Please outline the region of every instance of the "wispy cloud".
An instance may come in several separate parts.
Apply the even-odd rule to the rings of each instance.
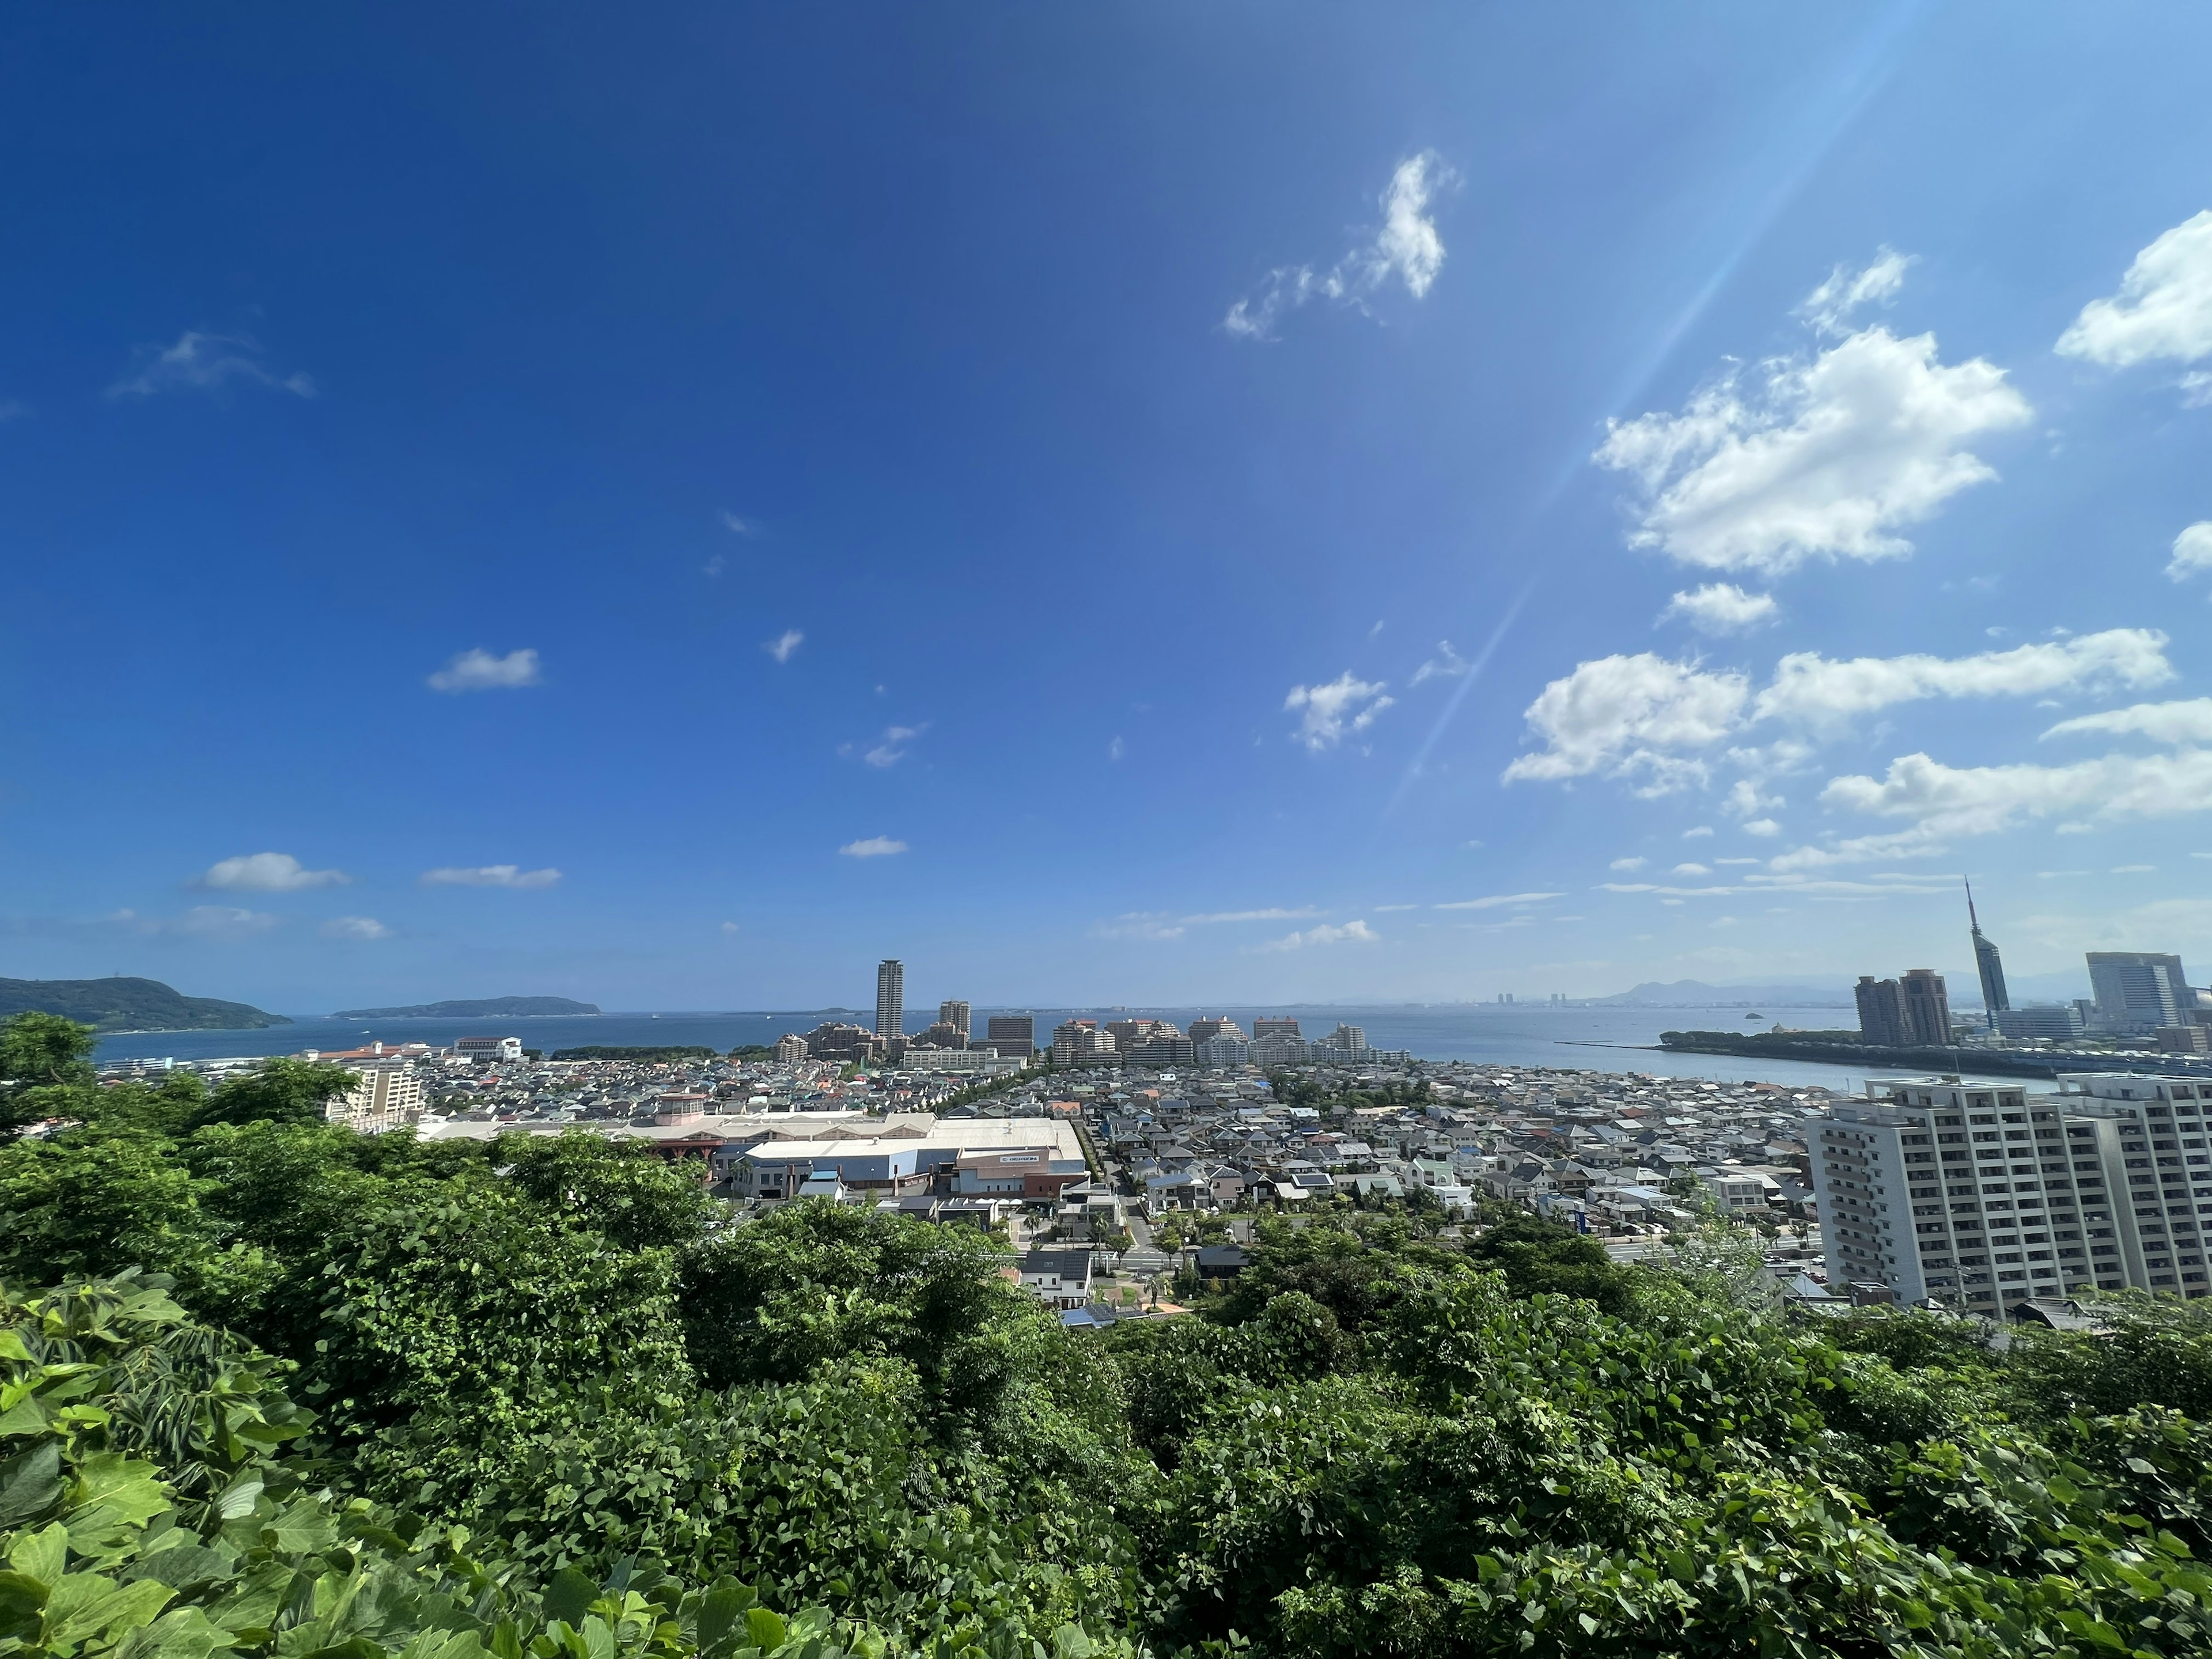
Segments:
[[[730,511],[725,510],[719,514],[721,523],[731,532],[739,536],[750,538],[758,533],[758,526]]]
[[[280,926],[280,917],[234,906],[201,905],[190,908],[174,917],[148,917],[129,908],[120,909],[102,919],[106,924],[149,937],[173,936],[232,943],[258,937]]]
[[[304,890],[349,884],[351,878],[340,870],[308,870],[294,856],[288,854],[266,852],[219,860],[192,884],[206,889],[272,892]]]
[[[878,769],[887,769],[895,765],[908,753],[910,744],[927,728],[925,725],[917,726],[892,726],[886,728],[878,740],[861,755],[861,759],[869,766]]]
[[[1108,758],[1113,762],[1118,762],[1124,758],[1126,752],[1126,747],[1123,738],[1117,735],[1111,739],[1107,747]]]
[[[870,859],[902,854],[909,850],[908,844],[902,841],[879,836],[854,841],[842,846],[837,849],[840,854],[857,859]]]
[[[542,684],[538,652],[533,648],[518,649],[499,657],[479,648],[474,648],[455,654],[444,667],[427,677],[428,687],[441,693],[456,694],[481,690],[528,688]]]
[[[1827,279],[1801,304],[1796,313],[1817,332],[1832,336],[1847,332],[1850,318],[1859,307],[1870,303],[1888,303],[1902,289],[1905,271],[1917,257],[1900,254],[1884,246],[1872,264],[1856,272],[1838,264]]]
[[[1412,678],[1412,684],[1419,685],[1431,678],[1463,677],[1471,671],[1473,665],[1458,655],[1449,641],[1439,641],[1437,644],[1437,657],[1423,661]]]
[[[381,939],[391,936],[392,930],[378,920],[369,917],[355,915],[334,918],[323,923],[318,931],[323,937],[334,939],[368,941]]]
[[[793,629],[787,630],[773,641],[765,642],[762,648],[779,665],[787,664],[804,641],[805,635],[800,629]]]
[[[1544,902],[1563,896],[1564,893],[1554,891],[1533,891],[1515,894],[1492,895],[1469,900],[1437,903],[1431,908],[1441,911],[1477,911],[1507,907],[1516,907]]]
[[[513,863],[484,866],[444,866],[424,872],[418,880],[424,886],[463,886],[510,889],[541,889],[552,887],[562,880],[562,871],[550,867],[526,871]]]
[[[1435,195],[1455,181],[1455,176],[1433,151],[1424,151],[1401,162],[1380,199],[1384,222],[1371,239],[1349,251],[1324,273],[1308,264],[1276,268],[1257,294],[1237,301],[1221,324],[1232,337],[1261,341],[1273,339],[1280,318],[1318,298],[1365,308],[1365,301],[1395,276],[1414,299],[1425,297],[1439,273],[1446,254],[1429,207]]]
[[[220,393],[234,386],[277,390],[310,399],[317,394],[313,381],[303,372],[280,377],[261,362],[261,348],[251,337],[186,331],[171,347],[140,347],[131,369],[106,392],[110,398],[144,398],[173,391],[198,391]]]
[[[1382,711],[1394,705],[1395,700],[1385,695],[1386,683],[1358,681],[1348,669],[1334,681],[1312,686],[1295,685],[1285,699],[1285,711],[1304,711],[1297,736],[1309,750],[1317,752],[1336,745],[1346,733],[1365,731]]]

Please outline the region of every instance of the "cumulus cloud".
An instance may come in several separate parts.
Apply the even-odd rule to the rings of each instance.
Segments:
[[[2037,695],[2117,684],[2132,689],[2157,685],[2175,677],[2164,653],[2168,636],[2155,629],[2122,629],[1956,659],[1923,654],[1832,661],[1815,653],[1790,653],[1779,660],[1772,684],[1759,693],[1753,706],[1754,718],[1778,717],[1808,721],[1843,719],[1915,700]]]
[[[1255,948],[1263,951],[1289,951],[1346,942],[1375,943],[1380,939],[1364,920],[1354,920],[1340,926],[1322,925],[1301,932],[1294,931],[1278,939],[1270,941]]]
[[[1857,775],[1834,778],[1822,793],[1825,803],[1874,816],[1911,818],[1917,822],[1897,850],[1905,854],[1944,836],[1984,834],[2002,830],[2023,819],[2069,817],[2082,823],[2174,816],[2212,810],[2212,751],[2188,750],[2175,754],[2146,757],[2115,754],[2061,767],[2020,764],[1953,769],[1921,752],[1894,759],[1882,779]]]
[[[1644,793],[1662,793],[1705,778],[1705,765],[1676,752],[1707,747],[1723,740],[1739,724],[1749,692],[1748,682],[1741,673],[1711,673],[1647,653],[1611,656],[1580,664],[1568,677],[1552,682],[1525,712],[1530,728],[1547,743],[1543,751],[1520,757],[1505,769],[1502,781],[1563,780],[1593,773],[1644,779]]]
[[[1615,872],[1632,872],[1642,868],[1649,861],[1643,856],[1628,856],[1613,860],[1607,867]]]
[[[484,866],[445,866],[426,871],[418,879],[422,886],[465,886],[515,889],[539,889],[555,886],[562,878],[562,871],[550,866],[526,872],[513,863]]]
[[[2179,532],[2173,544],[2166,573],[2171,579],[2178,582],[2212,568],[2212,520],[2193,523]]]
[[[857,859],[869,859],[902,854],[909,850],[907,842],[879,836],[854,841],[842,846],[837,849],[840,854]]]
[[[785,631],[775,639],[763,643],[763,648],[779,665],[787,664],[803,642],[805,635],[801,630],[792,629]]]
[[[542,684],[538,653],[534,648],[518,649],[499,657],[477,647],[455,654],[444,667],[428,677],[427,684],[434,690],[450,694],[498,689],[520,689]]]
[[[309,870],[289,854],[265,852],[221,860],[209,868],[194,884],[203,888],[245,891],[296,891],[349,884],[350,877],[339,870]]]
[[[2166,231],[2137,253],[2115,295],[2090,301],[2055,344],[2058,353],[2112,368],[2124,368],[2158,359],[2191,363],[2212,355],[2212,210],[2207,210]]]
[[[1429,207],[1436,194],[1451,184],[1455,177],[1432,150],[1401,161],[1380,199],[1384,222],[1370,240],[1348,252],[1324,273],[1307,264],[1275,269],[1258,294],[1237,301],[1221,325],[1232,337],[1258,340],[1273,339],[1279,318],[1317,298],[1364,307],[1365,300],[1395,276],[1415,300],[1425,296],[1439,273],[1446,254]]]
[[[1980,358],[1950,366],[1939,362],[1933,334],[1900,339],[1878,325],[1849,336],[1811,357],[1768,360],[1748,375],[1735,368],[1694,396],[1682,410],[1613,422],[1594,458],[1600,465],[1634,475],[1646,493],[1631,544],[1660,549],[1685,565],[1778,574],[1814,557],[1871,560],[1906,555],[1912,545],[1896,532],[1929,517],[1957,492],[1997,475],[1966,446],[1978,436],[2026,423],[2033,410],[2001,370]]]
[[[1771,594],[1752,594],[1732,584],[1715,583],[1674,593],[1657,620],[1662,623],[1680,618],[1699,632],[1717,635],[1744,632],[1775,621],[1779,617],[1779,605]]]
[[[313,381],[303,372],[279,377],[261,362],[261,348],[250,336],[185,331],[172,347],[142,347],[135,355],[131,370],[106,391],[110,398],[143,398],[175,391],[200,391],[220,394],[235,385],[282,391],[307,399],[317,396]]]
[[[1438,641],[1437,646],[1437,657],[1422,662],[1413,676],[1412,684],[1417,686],[1433,678],[1459,678],[1469,672],[1473,665],[1458,655],[1449,641]]]
[[[2156,741],[2177,745],[2212,744],[2212,697],[2151,704],[2141,704],[2060,721],[2040,734],[2045,739],[2081,733],[2139,734]]]
[[[323,923],[318,931],[323,938],[337,939],[369,941],[390,937],[392,930],[375,918],[355,915],[337,917]]]
[[[1304,711],[1297,735],[1310,750],[1319,751],[1337,744],[1347,732],[1357,733],[1368,728],[1381,712],[1396,701],[1384,694],[1387,682],[1361,682],[1348,669],[1334,681],[1310,687],[1302,685],[1292,687],[1283,705],[1285,711]]]
[[[1868,303],[1887,303],[1901,290],[1906,269],[1916,261],[1916,256],[1903,255],[1885,246],[1879,249],[1874,263],[1856,272],[1841,264],[1835,266],[1828,277],[1798,307],[1796,314],[1819,333],[1830,336],[1845,333],[1851,313]]]

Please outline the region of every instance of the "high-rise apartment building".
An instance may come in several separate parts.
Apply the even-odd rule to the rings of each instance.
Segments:
[[[794,1065],[805,1062],[810,1057],[807,1039],[796,1034],[786,1034],[780,1037],[775,1046],[775,1060],[781,1065]]]
[[[1329,1045],[1342,1051],[1352,1054],[1359,1054],[1367,1051],[1369,1046],[1364,1029],[1340,1022],[1327,1041]]]
[[[891,1038],[903,1036],[903,963],[896,959],[885,959],[879,963],[877,985],[875,1030],[878,1036],[888,1042]]]
[[[1245,1035],[1236,1021],[1225,1017],[1205,1017],[1194,1021],[1186,1033],[1193,1043],[1203,1042],[1222,1036],[1242,1040]]]
[[[1906,1028],[1912,1043],[1918,1045],[1948,1045],[1952,1040],[1947,987],[1943,976],[1926,968],[1908,970],[1899,981],[1903,999]]]
[[[2179,957],[2163,952],[2087,952],[2087,961],[2100,1024],[2115,1032],[2140,1033],[2182,1023],[2195,1003]]]
[[[965,1046],[969,1037],[971,1027],[970,1006],[966,1000],[949,1000],[940,1003],[938,1018],[938,1024],[956,1028],[961,1040],[961,1046]]]
[[[1970,881],[1965,884],[1969,904],[1970,933],[1987,1022],[1992,1029],[1999,1029],[1995,1016],[2011,1008],[1999,948],[1982,933],[1975,910]]]
[[[1862,975],[1854,989],[1863,1042],[1871,1045],[1901,1047],[1910,1042],[1910,1030],[1903,993],[1896,980],[1878,980],[1870,975]]]
[[[997,1015],[988,1017],[984,1046],[994,1048],[1001,1057],[1028,1059],[1035,1053],[1035,1017],[1028,1015]]]
[[[1052,1062],[1056,1066],[1085,1066],[1112,1060],[1118,1053],[1112,1034],[1099,1028],[1093,1019],[1078,1018],[1067,1020],[1054,1029],[1051,1048]]]
[[[2207,1148],[2206,1114],[2212,1111],[2212,1085],[2119,1073],[2069,1076],[2066,1093],[2031,1095],[2022,1087],[1918,1079],[1881,1085],[1887,1098],[1839,1106],[1807,1124],[1831,1284],[1881,1282],[1906,1303],[1928,1298],[1970,1311],[2002,1313],[2029,1296],[2129,1287],[2200,1297],[2212,1292],[2202,1240],[2212,1223],[2212,1151]]]
[[[1255,1017],[1253,1026],[1252,1040],[1255,1042],[1262,1038],[1273,1036],[1300,1037],[1299,1021],[1294,1018],[1273,1017]]]
[[[356,1081],[347,1093],[331,1099],[325,1108],[326,1119],[363,1133],[377,1133],[413,1124],[420,1120],[423,1098],[422,1083],[411,1067],[402,1063],[386,1062],[347,1068]]]

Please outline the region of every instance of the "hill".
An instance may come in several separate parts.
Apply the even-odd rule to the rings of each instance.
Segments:
[[[1669,983],[1645,982],[1621,994],[1595,1000],[1601,1006],[1716,1006],[1755,1008],[1769,1004],[1793,1006],[1853,1006],[1855,1002],[1848,987],[1802,984],[1757,984],[1721,987],[1690,979]]]
[[[337,1011],[331,1018],[342,1019],[417,1018],[486,1018],[599,1015],[602,1012],[597,1006],[552,996],[513,996],[487,999],[448,1000],[423,1005]]]
[[[51,981],[0,979],[0,1018],[27,1011],[60,1014],[105,1033],[132,1030],[246,1030],[291,1023],[288,1016],[270,1013],[244,1003],[183,995],[165,983],[144,978],[116,976],[99,979]]]

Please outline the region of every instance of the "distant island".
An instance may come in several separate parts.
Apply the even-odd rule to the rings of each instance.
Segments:
[[[555,996],[513,996],[488,999],[449,1000],[424,1005],[338,1011],[331,1018],[340,1019],[424,1018],[482,1018],[600,1015],[597,1006]]]
[[[183,995],[164,982],[120,975],[100,979],[51,981],[0,979],[0,1018],[32,1011],[61,1015],[103,1032],[263,1029],[291,1022],[289,1017],[270,1013],[243,1003]]]
[[[1643,1006],[1686,1007],[1758,1007],[1778,1004],[1796,1007],[1852,1007],[1855,1002],[1850,988],[1803,984],[1773,983],[1719,987],[1692,979],[1667,983],[1646,981],[1625,993],[1592,1000],[1597,1006]]]

